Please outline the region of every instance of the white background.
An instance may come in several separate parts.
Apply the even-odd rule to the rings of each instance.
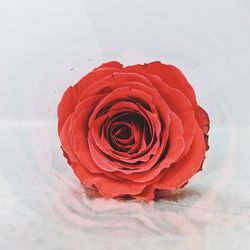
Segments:
[[[132,249],[140,246],[146,249],[180,249],[188,245],[192,249],[241,249],[250,246],[249,236],[250,230],[250,198],[249,183],[250,175],[248,154],[250,134],[249,96],[250,88],[250,2],[246,0],[177,1],[163,0],[96,1],[30,0],[1,0],[0,6],[0,249],[119,249]],[[199,104],[209,112],[211,122],[210,141],[211,147],[204,166],[204,171],[193,178],[189,186],[182,191],[171,195],[170,199],[148,204],[134,203],[121,203],[116,201],[100,199],[91,200],[87,199],[81,187],[62,157],[56,132],[56,110],[58,102],[64,90],[101,63],[110,60],[118,60],[125,65],[148,62],[156,60],[176,65],[182,70],[194,87]]]

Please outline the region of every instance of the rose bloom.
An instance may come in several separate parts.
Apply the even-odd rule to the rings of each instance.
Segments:
[[[116,198],[130,198],[140,200],[151,200],[155,198],[156,190],[173,190],[184,187],[193,175],[201,169],[205,157],[205,153],[208,148],[207,135],[209,128],[209,119],[207,114],[197,103],[193,89],[179,69],[172,65],[167,65],[160,62],[154,62],[147,64],[124,67],[118,62],[113,61],[103,64],[86,75],[77,83],[66,90],[58,107],[58,130],[63,152],[74,172],[84,187],[95,189],[101,196]]]

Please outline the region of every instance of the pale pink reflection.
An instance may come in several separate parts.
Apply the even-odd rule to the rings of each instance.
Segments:
[[[55,127],[51,126],[50,128],[44,129],[40,129],[38,133],[31,134],[30,140],[36,145],[33,148],[39,169],[38,173],[44,176],[43,180],[39,184],[44,191],[43,202],[50,214],[51,220],[53,220],[64,228],[70,228],[77,230],[81,230],[90,233],[89,229],[99,230],[102,228],[106,228],[105,234],[114,235],[129,235],[133,234],[148,235],[165,235],[169,241],[177,237],[182,236],[186,239],[185,243],[179,242],[179,246],[188,247],[195,249],[205,249],[204,242],[204,231],[207,223],[211,222],[220,224],[220,218],[214,211],[217,197],[222,190],[232,177],[232,167],[235,138],[233,132],[228,132],[229,149],[223,163],[219,168],[219,178],[209,185],[209,189],[200,195],[198,190],[193,190],[188,187],[180,191],[170,193],[166,192],[161,194],[162,199],[160,201],[145,203],[130,201],[126,202],[96,197],[92,190],[88,190],[88,196],[62,158]],[[225,109],[224,113],[228,115],[229,124],[233,124],[222,102],[219,104]],[[214,157],[212,154],[207,157]],[[39,145],[34,143],[39,141]],[[62,163],[62,167],[57,165]]]

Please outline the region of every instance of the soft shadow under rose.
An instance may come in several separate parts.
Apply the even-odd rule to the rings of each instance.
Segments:
[[[205,153],[208,148],[207,135],[209,128],[209,119],[207,113],[197,104],[195,94],[191,86],[181,72],[175,66],[154,62],[147,64],[124,67],[118,62],[109,62],[103,64],[85,76],[77,83],[66,90],[58,107],[58,130],[64,155],[82,184],[86,187],[93,188],[102,196],[119,198],[123,197],[141,200],[148,200],[155,199],[155,190],[174,190],[185,186],[191,177],[201,169],[205,157]]]

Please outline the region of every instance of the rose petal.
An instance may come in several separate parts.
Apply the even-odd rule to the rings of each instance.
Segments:
[[[198,113],[196,118],[198,122],[198,123],[202,129],[204,134],[207,134],[209,130],[210,126],[209,128],[209,118],[207,113],[204,109],[199,106],[198,107]]]
[[[120,63],[116,61],[109,61],[111,62],[107,62],[100,65],[97,69],[104,68],[109,68],[118,69],[122,69],[123,67],[124,66]]]
[[[77,94],[75,90],[71,85],[64,93],[62,98],[58,106],[58,111],[57,109],[58,115],[58,133],[60,134],[62,128],[66,120],[74,110],[77,103]]]
[[[203,162],[205,155],[206,148],[205,146],[203,133],[201,129],[200,129],[197,124],[197,129],[195,130],[195,134],[194,139],[189,151],[182,159],[177,162],[173,164],[172,164],[170,168],[166,170],[166,172],[163,176],[163,177],[159,182],[155,184],[155,187],[161,189],[165,189],[169,190],[178,188],[182,186],[186,182],[199,170]]]
[[[98,174],[90,174],[82,165],[78,164],[73,164],[72,166],[74,171],[80,182],[88,187],[96,186],[97,188],[99,193],[103,196],[112,198],[115,197],[123,195],[128,195],[126,194],[135,195],[141,193],[145,186],[144,184],[136,183],[132,183],[128,181],[123,181],[115,180],[104,175]]]
[[[116,68],[101,68],[92,71],[86,75],[77,83],[74,86],[79,94],[79,96],[82,95],[91,85],[91,88],[96,83],[104,79],[105,77],[110,76],[115,72],[119,72],[120,70]],[[82,99],[78,100],[81,101]]]

